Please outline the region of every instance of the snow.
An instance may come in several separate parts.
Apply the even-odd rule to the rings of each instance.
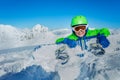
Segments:
[[[0,41],[0,45],[1,43],[0,48],[1,49],[5,49],[23,46],[28,46],[35,45],[43,43],[50,43],[54,42],[53,40],[55,39],[55,35],[51,32],[49,31],[47,27],[42,26],[39,24],[35,25],[32,29],[26,29],[28,28],[24,29],[18,29],[12,26],[8,25],[0,25],[0,38],[1,36]]]
[[[91,53],[86,51],[82,52],[79,48],[79,45],[75,48],[71,49],[66,46],[66,51],[69,55],[70,59],[69,62],[64,65],[61,65],[60,61],[56,59],[55,52],[56,49],[64,45],[55,45],[55,40],[60,37],[64,37],[71,33],[71,29],[67,29],[53,30],[51,31],[46,27],[39,24],[35,25],[32,29],[19,29],[14,27],[10,25],[5,25],[1,24],[0,27],[0,80],[76,80],[119,80],[120,78],[120,37],[119,39],[120,34],[119,29],[111,29],[111,34],[108,38],[110,41],[111,45],[107,48],[105,49],[106,53],[104,56],[97,57],[92,54]],[[78,52],[83,53],[85,53],[85,56],[81,58],[77,56],[76,56]],[[95,40],[94,39],[89,42],[94,42]]]

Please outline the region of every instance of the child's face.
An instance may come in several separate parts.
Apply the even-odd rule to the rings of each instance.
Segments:
[[[87,30],[82,30],[81,28],[79,31],[75,31],[75,34],[80,37],[83,37],[85,35],[86,31]]]
[[[80,37],[83,37],[85,35],[86,31],[86,25],[80,25],[73,28],[73,29],[76,35]]]

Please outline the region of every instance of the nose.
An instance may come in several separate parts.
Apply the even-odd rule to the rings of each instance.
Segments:
[[[82,31],[82,29],[78,30],[81,31]]]

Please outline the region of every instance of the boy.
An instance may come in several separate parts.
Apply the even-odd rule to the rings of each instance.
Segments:
[[[107,48],[108,47],[110,43],[106,37],[108,37],[110,34],[109,30],[106,28],[98,29],[90,30],[88,27],[88,23],[87,19],[83,16],[77,16],[73,17],[73,18],[71,22],[72,34],[68,36],[65,38],[60,38],[56,40],[56,44],[66,44],[69,46],[67,47],[74,48],[78,45],[81,47],[81,50],[87,50],[87,47],[86,42],[90,39],[95,38],[97,39],[97,43],[99,43],[103,48]]]

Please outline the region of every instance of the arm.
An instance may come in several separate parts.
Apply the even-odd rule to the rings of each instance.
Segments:
[[[64,42],[64,38],[58,38],[55,43],[58,44],[63,43]]]
[[[109,29],[105,28],[101,28],[103,29],[100,29],[99,33],[101,34],[99,35],[105,35],[103,36],[107,37],[111,34],[110,33]]]
[[[94,36],[97,37],[97,42],[101,44],[103,48],[107,48],[110,44],[109,40],[106,38],[110,35],[110,31],[106,28],[101,28],[103,29],[93,29],[91,30],[89,29],[86,35],[87,38],[88,36],[88,38],[93,36],[94,39]]]
[[[86,37],[97,36],[98,34],[101,35],[105,35],[103,36],[108,37],[110,35],[110,31],[106,28],[101,28],[103,29],[91,29],[93,30],[89,29],[88,30],[86,36]]]
[[[104,29],[100,29],[100,31],[97,36],[97,42],[101,44],[103,48],[107,48],[110,44],[109,40],[106,38],[110,35],[110,31],[106,28],[102,28]]]
[[[76,47],[77,43],[76,42],[74,38],[73,40],[74,36],[72,35],[67,36],[69,37],[63,38],[59,38],[56,40],[56,44],[67,44],[68,46],[68,47],[72,48]]]

